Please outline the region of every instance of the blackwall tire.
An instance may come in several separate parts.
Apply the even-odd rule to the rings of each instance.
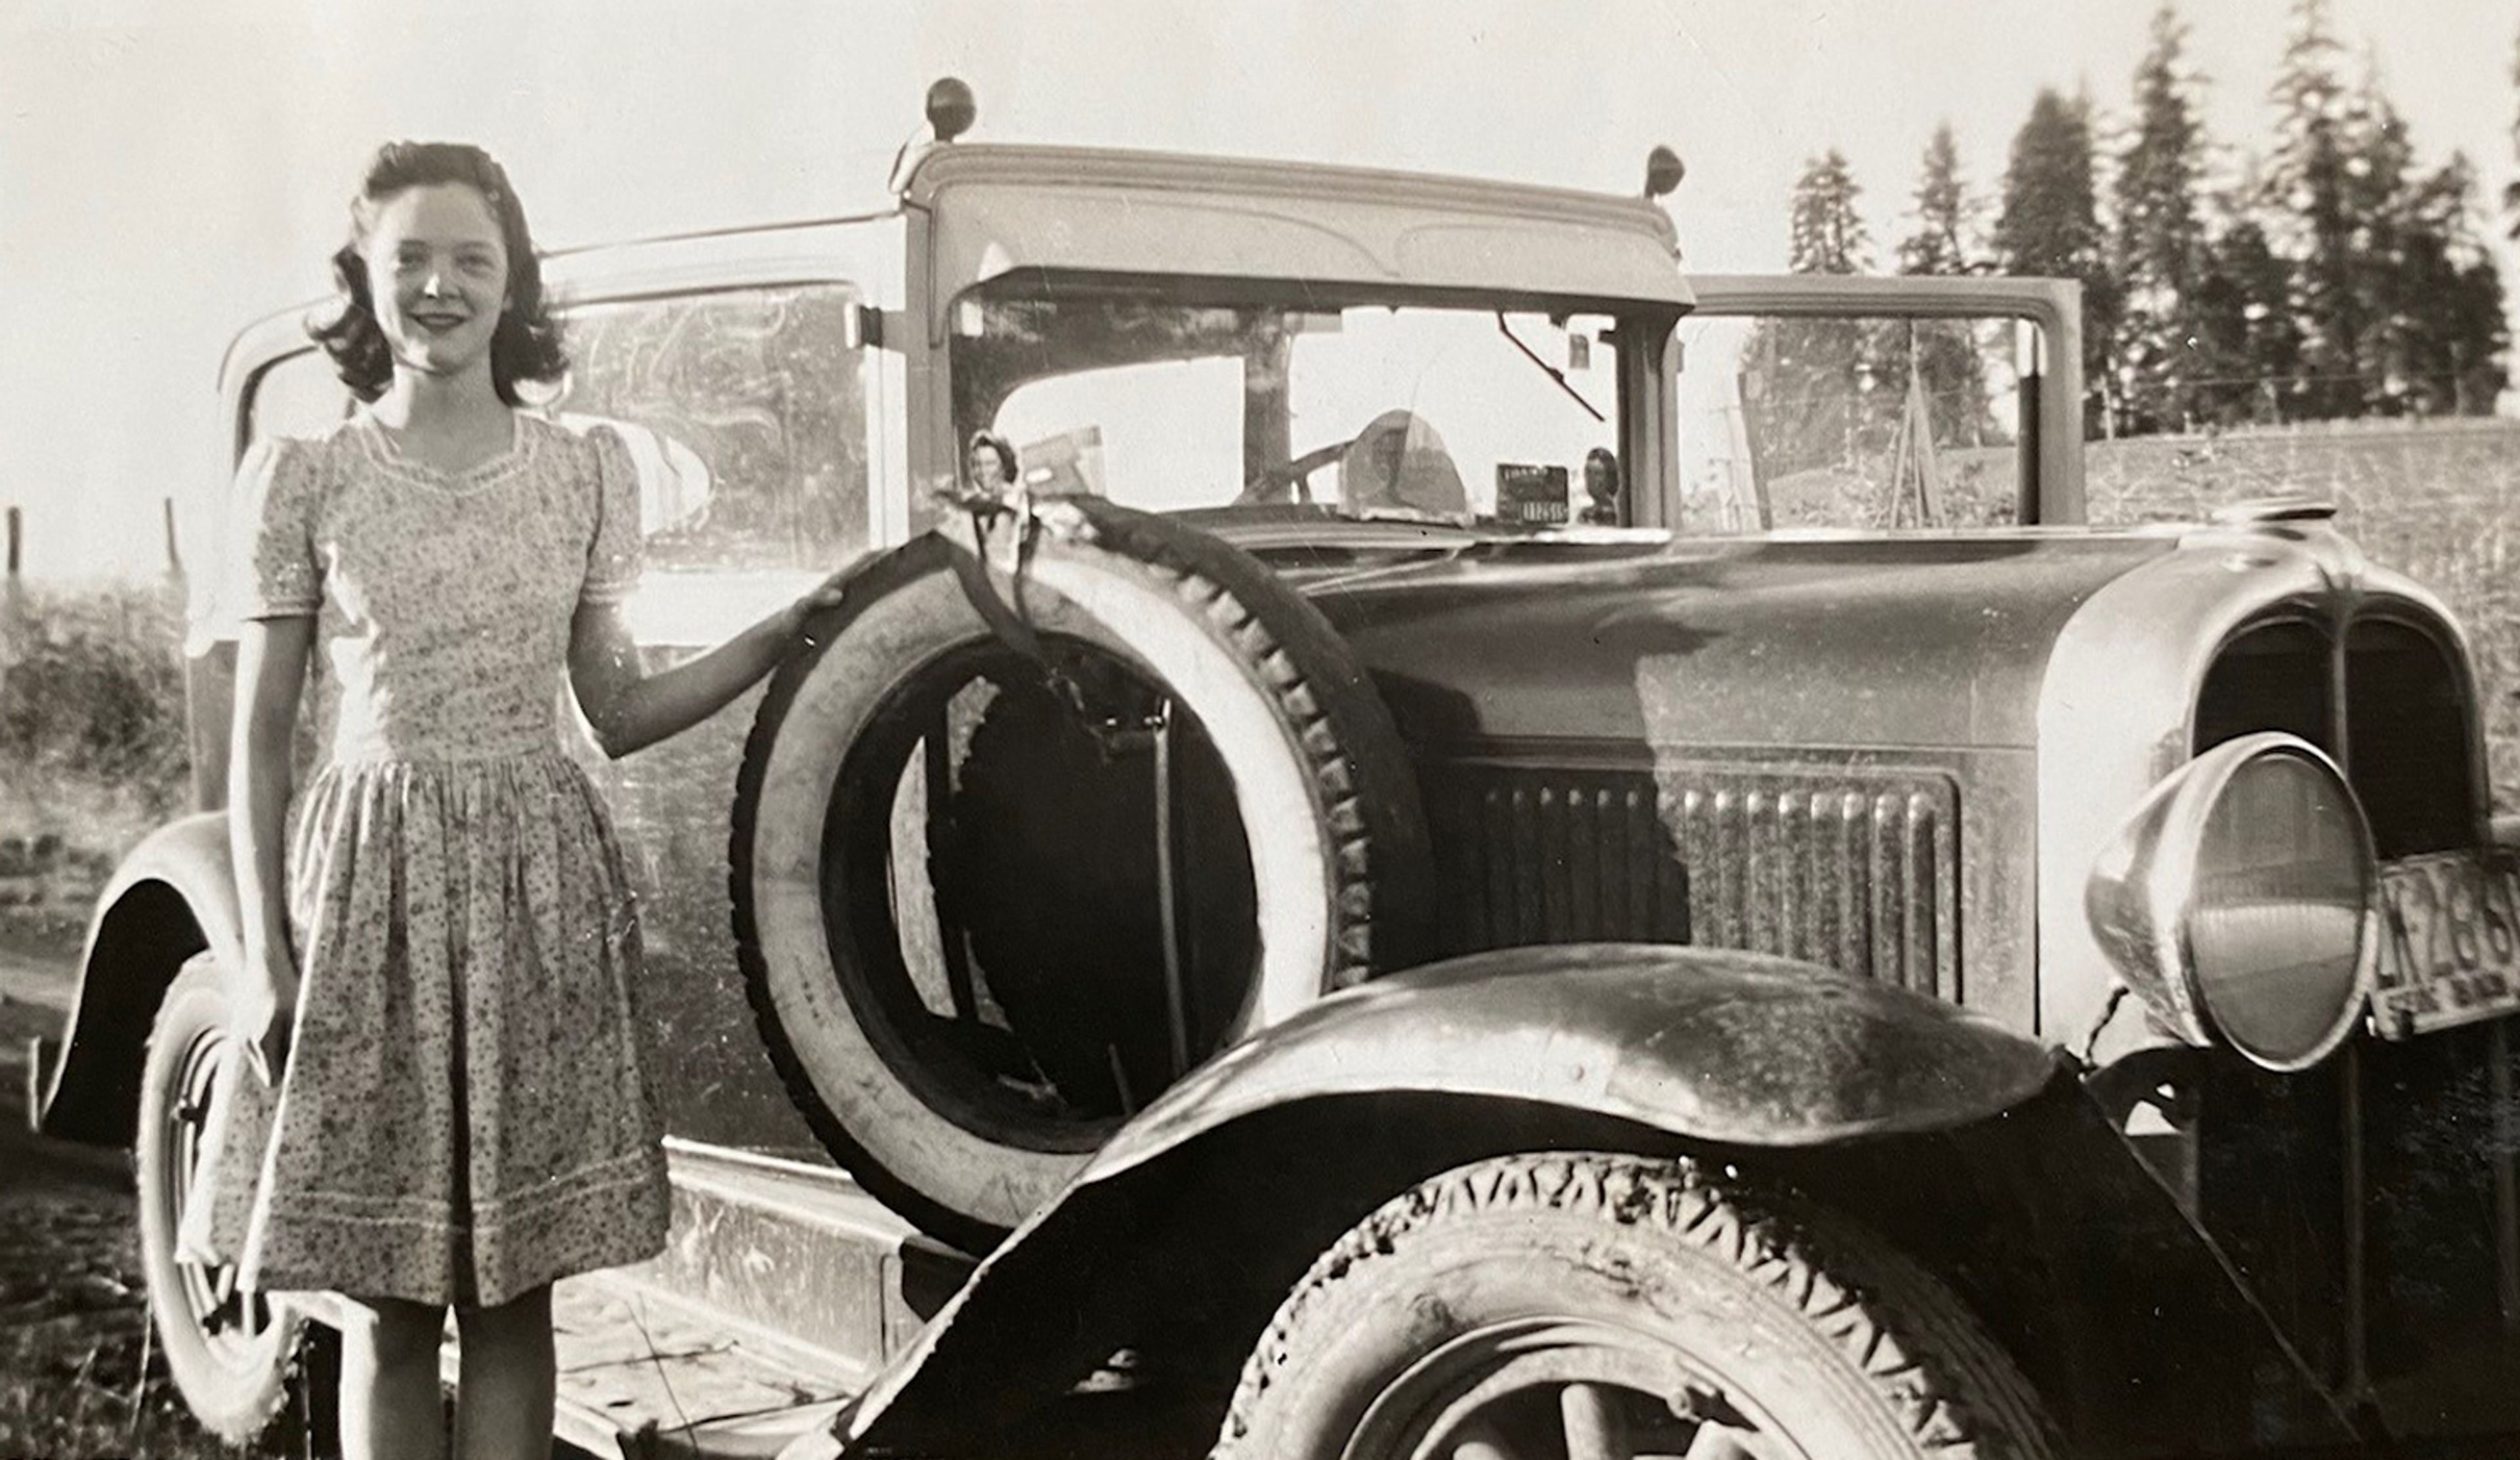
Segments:
[[[1286,1300],[1245,1366],[1214,1454],[1224,1460],[1376,1460],[1420,1453],[1555,1453],[1580,1426],[1627,1433],[1607,1453],[1800,1455],[1808,1460],[1985,1460],[2056,1456],[2054,1428],[2026,1379],[1949,1289],[1865,1229],[1827,1212],[1726,1187],[1688,1163],[1586,1153],[1489,1160],[1444,1174],[1384,1206],[1328,1251]],[[1730,1446],[1694,1433],[1710,1423]]]
[[[241,1444],[260,1435],[283,1408],[304,1320],[292,1307],[248,1295],[222,1296],[223,1269],[186,1261],[177,1255],[176,1235],[193,1183],[211,1085],[219,1076],[226,1034],[219,968],[205,952],[187,963],[163,995],[146,1050],[135,1151],[140,1249],[152,1315],[166,1367],[193,1413],[206,1430]]]
[[[1378,694],[1333,628],[1261,563],[1215,539],[1149,515],[1087,502],[1091,536],[1039,539],[1023,577],[1023,613],[1047,640],[1101,651],[1175,696],[1221,757],[1249,850],[1259,948],[1243,1002],[1223,1025],[1220,1045],[1285,1017],[1327,992],[1429,956],[1432,867],[1413,767]],[[842,885],[854,863],[836,848],[851,777],[874,779],[850,755],[922,674],[998,642],[954,574],[955,545],[931,534],[871,564],[771,680],[745,749],[732,820],[731,887],[740,955],[764,1040],[791,1095],[825,1145],[870,1191],[933,1235],[973,1250],[991,1245],[1056,1191],[1091,1152],[1091,1144],[1008,1138],[959,1117],[903,1073],[910,1053],[862,991],[874,951],[834,909],[875,893]]]

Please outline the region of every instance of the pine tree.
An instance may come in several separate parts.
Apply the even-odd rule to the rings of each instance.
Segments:
[[[2429,249],[2422,185],[2414,175],[2414,157],[2403,118],[2382,91],[2376,64],[2366,59],[2365,77],[2345,106],[2347,158],[2344,195],[2351,219],[2354,313],[2360,332],[2355,354],[2359,414],[2396,415],[2428,408],[2413,377],[2415,357],[2424,353],[2425,302],[2411,291],[2408,271],[2412,253]]]
[[[1798,273],[1852,274],[1868,271],[1869,237],[1856,206],[1860,192],[1845,157],[1834,148],[1808,161],[1795,186],[1791,206],[1790,269]]]
[[[2134,131],[2120,156],[2113,191],[2116,229],[2112,251],[2125,304],[2115,353],[2124,430],[2138,432],[2178,429],[2195,406],[2190,397],[2196,363],[2189,341],[2197,333],[2196,297],[2207,263],[2207,241],[2197,194],[2204,167],[2205,139],[2193,95],[2196,80],[2182,66],[2187,30],[2173,7],[2164,4],[2152,20],[2151,44],[2134,78]]]
[[[1922,380],[1930,408],[1934,440],[1941,444],[1981,444],[1987,436],[1987,392],[1983,361],[1967,321],[1918,321],[1886,323],[1869,345],[1880,394],[1904,401],[1912,361]],[[1971,271],[1967,239],[1972,230],[1972,202],[1960,174],[1956,138],[1948,120],[1937,125],[1923,154],[1914,200],[1915,229],[1898,246],[1900,273],[1912,275],[1960,275]]]
[[[2120,294],[2105,257],[2104,237],[2096,209],[2090,107],[2083,101],[2069,102],[2052,89],[2042,89],[2012,145],[1993,244],[1999,266],[2009,274],[2071,278],[2084,284],[2086,387],[2096,393],[2103,379]],[[2105,420],[2104,402],[2095,398],[2087,412],[2088,426],[2095,429]]]
[[[2295,21],[2271,96],[2277,111],[2276,148],[2269,163],[2267,213],[2272,242],[2294,265],[2293,310],[2302,334],[2301,370],[2306,377],[2290,383],[2288,414],[2324,418],[2354,414],[2363,405],[2361,372],[2366,324],[2358,275],[2352,101],[2337,73],[2341,49],[2329,30],[2325,0],[2295,0]]]
[[[2224,218],[2209,249],[2192,307],[2197,345],[2192,396],[2198,416],[2217,424],[2271,423],[2286,419],[2284,387],[2299,371],[2302,340],[2291,310],[2292,270],[2276,253],[2252,208],[2260,190],[2246,184],[2223,205]]]
[[[1760,321],[1744,346],[1745,377],[1758,383],[1757,397],[1743,401],[1747,424],[1762,471],[1775,477],[1854,459],[1872,409],[1866,403],[1871,374],[1862,321],[1825,318],[1774,318]],[[1866,271],[1869,238],[1856,205],[1860,193],[1844,155],[1833,149],[1807,161],[1791,196],[1789,264],[1796,274],[1853,274]]]
[[[1938,123],[1921,160],[1919,181],[1913,199],[1916,228],[1898,246],[1899,271],[1911,275],[1959,275],[1970,271],[1968,236],[1972,229],[1974,206],[1960,174],[1956,139],[1949,120]]]
[[[2503,197],[2504,207],[2513,217],[2508,226],[2508,236],[2520,240],[2520,179],[2506,185]],[[2520,90],[2520,43],[2515,43],[2512,76],[2516,90]],[[2520,113],[2516,113],[2511,132],[2515,155],[2520,155]]]
[[[2406,408],[2424,414],[2490,415],[2505,377],[2503,361],[2509,342],[2500,279],[2476,226],[2474,170],[2464,155],[2454,154],[2447,165],[2412,188],[2402,220],[2392,299],[2395,307],[2388,332],[2396,350],[2392,362],[2404,373]]]

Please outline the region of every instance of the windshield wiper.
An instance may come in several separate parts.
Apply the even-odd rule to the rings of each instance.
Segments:
[[[1512,332],[1505,312],[1500,309],[1495,316],[1501,333],[1598,422],[1606,423],[1606,417],[1572,386],[1562,371],[1554,367],[1533,350]]]

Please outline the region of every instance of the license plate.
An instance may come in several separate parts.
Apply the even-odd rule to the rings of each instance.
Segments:
[[[2405,1039],[2520,1009],[2520,858],[2503,849],[2412,856],[2382,867],[2383,916],[2371,1021],[2376,1032],[2390,1039]]]

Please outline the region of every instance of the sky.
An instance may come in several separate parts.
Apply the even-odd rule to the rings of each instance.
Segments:
[[[251,319],[322,294],[359,167],[386,137],[474,140],[505,161],[545,246],[846,211],[880,204],[884,171],[936,75],[962,75],[980,99],[975,140],[1065,142],[1357,162],[1633,193],[1651,145],[1671,143],[1690,169],[1671,204],[1690,267],[1731,272],[1781,269],[1791,182],[1807,157],[1836,146],[1861,182],[1879,259],[1903,232],[1919,155],[1938,121],[1953,123],[1969,183],[1992,199],[2010,141],[2041,86],[2088,90],[2104,117],[2124,116],[2153,0],[943,0],[890,5],[813,0],[502,0],[386,6],[339,0],[0,0],[0,504],[23,508],[29,576],[149,575],[164,566],[158,502],[216,489],[229,462],[212,387],[228,336]],[[2331,0],[2334,29],[2395,99],[2427,166],[2464,150],[2492,199],[2514,178],[2512,71],[2520,0]],[[2228,166],[2266,143],[2271,83],[2292,0],[2185,0],[2208,126]],[[2503,249],[2506,286],[2520,296],[2520,265]]]

